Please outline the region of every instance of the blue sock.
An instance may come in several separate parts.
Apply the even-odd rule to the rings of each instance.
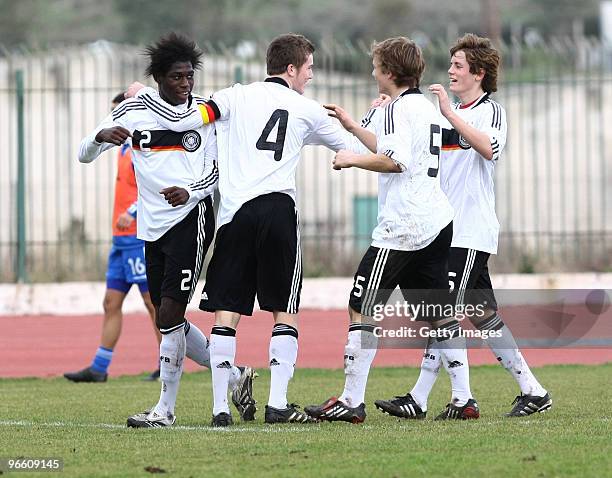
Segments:
[[[96,372],[103,373],[107,373],[107,370],[112,360],[113,350],[100,346],[97,351],[91,366],[91,369]]]

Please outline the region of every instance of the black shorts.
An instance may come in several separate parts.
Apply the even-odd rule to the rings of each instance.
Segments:
[[[449,284],[451,287],[451,294],[456,305],[472,304],[473,305],[483,304],[493,310],[497,310],[498,307],[493,290],[487,264],[490,254],[472,249],[458,248],[454,247],[450,249],[449,262]]]
[[[285,193],[272,193],[260,196],[243,204],[234,216],[231,222],[222,226],[217,232],[214,252],[208,268],[200,309],[207,311],[225,310],[243,315],[252,315],[256,294],[261,310],[298,313],[302,283],[302,259],[300,246],[298,213],[292,198]]]
[[[437,290],[446,291],[448,287],[448,259],[450,246],[452,238],[452,222],[441,231],[433,242],[423,249],[415,251],[404,251],[389,249],[384,249],[370,246],[361,261],[354,277],[354,286],[350,294],[349,305],[352,309],[364,315],[371,316],[373,305],[385,303],[391,293],[399,284],[400,289]]]
[[[162,297],[168,297],[185,304],[189,303],[195,290],[204,262],[204,258],[213,238],[215,224],[213,208],[211,197],[209,196],[197,204],[182,221],[175,225],[156,241],[145,243],[145,254],[147,278],[151,299],[154,305],[160,306]]]

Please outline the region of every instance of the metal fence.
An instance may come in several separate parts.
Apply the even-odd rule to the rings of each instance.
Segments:
[[[79,142],[109,111],[111,98],[133,80],[143,78],[145,61],[138,47],[100,42],[48,51],[5,53],[0,59],[0,128],[3,140],[0,180],[0,281],[55,281],[103,279],[111,235],[111,215],[116,166],[114,152],[108,152],[91,165],[81,165],[76,158]],[[612,222],[610,216],[610,152],[612,144],[612,97],[611,53],[597,43],[582,39],[527,46],[516,43],[501,46],[505,62],[497,99],[506,107],[509,129],[507,147],[496,168],[497,209],[501,227],[500,254],[491,261],[496,272],[610,270]],[[376,217],[377,177],[373,173],[356,170],[332,171],[330,164],[333,154],[323,148],[305,148],[298,172],[298,200],[301,216],[305,274],[310,276],[352,274],[369,240]],[[335,44],[321,47],[315,54],[316,76],[305,94],[321,102],[338,102],[357,118],[366,112],[371,99],[377,95],[366,44]],[[265,78],[262,44],[244,44],[237,50],[207,43],[204,68],[196,77],[196,91],[207,95],[236,81],[249,82]],[[433,82],[447,82],[448,49],[444,44],[431,44],[424,47],[428,66],[423,86]]]

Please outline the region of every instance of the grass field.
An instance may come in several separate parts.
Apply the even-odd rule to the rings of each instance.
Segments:
[[[372,371],[368,388],[367,405],[368,418],[364,424],[328,423],[313,425],[264,425],[263,406],[267,400],[269,373],[264,370],[255,382],[254,392],[260,404],[256,422],[227,429],[210,429],[211,399],[210,375],[206,372],[184,375],[177,404],[177,424],[173,429],[137,430],[124,428],[126,416],[156,403],[160,385],[140,381],[140,377],[117,377],[104,384],[74,384],[61,379],[0,379],[0,457],[61,457],[65,461],[62,476],[148,476],[152,473],[181,477],[264,476],[468,477],[473,476],[559,477],[563,476],[592,477],[612,476],[612,393],[611,388],[612,364],[598,366],[549,366],[534,370],[553,395],[555,405],[549,413],[518,419],[508,419],[503,417],[516,393],[515,384],[500,366],[485,366],[472,368],[472,388],[481,408],[481,420],[466,422],[433,422],[432,417],[443,408],[448,397],[449,381],[443,372],[430,399],[428,419],[424,421],[399,421],[374,409],[373,400],[406,392],[416,379],[417,369],[377,368]],[[341,393],[343,382],[343,371],[298,370],[290,387],[290,399],[304,405],[321,401],[333,393]],[[20,473],[16,476],[41,476],[37,473]]]

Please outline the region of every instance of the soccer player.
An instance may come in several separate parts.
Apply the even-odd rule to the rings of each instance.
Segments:
[[[497,254],[499,226],[495,211],[494,170],[506,143],[506,116],[504,108],[489,96],[497,90],[497,80],[500,57],[489,39],[466,33],[450,49],[449,90],[459,98],[459,103],[451,105],[445,88],[439,84],[430,85],[430,90],[438,97],[441,112],[448,122],[443,127],[443,143],[440,166],[442,186],[456,212],[454,223],[455,227],[449,258],[449,278],[459,305],[466,302],[474,304],[488,304],[483,316],[471,315],[468,319],[481,331],[501,331],[501,337],[490,336],[485,340],[497,359],[518,383],[521,393],[515,400],[513,409],[505,415],[519,417],[545,411],[553,405],[551,397],[534,376],[520,351],[512,334],[499,315],[487,265],[490,254]],[[413,407],[423,414],[427,408],[427,399],[437,377],[440,366],[440,352],[434,343],[425,352],[418,381],[410,394],[414,401]],[[460,413],[456,418],[463,418]]]
[[[164,129],[139,99],[128,99],[117,108],[80,144],[79,161],[86,163],[91,162],[104,151],[116,145],[129,144],[134,152],[132,158],[138,184],[137,219],[137,237],[145,241],[146,274],[157,325],[161,334],[160,361],[161,394],[157,405],[150,410],[130,417],[126,423],[131,427],[165,427],[174,424],[176,399],[186,353],[197,362],[210,367],[208,341],[198,328],[184,319],[185,309],[193,294],[201,271],[205,255],[214,234],[214,219],[211,196],[218,180],[215,131],[212,125],[204,125],[182,134]],[[157,82],[163,107],[177,106],[185,111],[191,104],[204,101],[191,93],[194,82],[194,70],[200,67],[202,54],[193,41],[171,32],[145,50],[150,60],[146,72]],[[243,419],[254,419],[255,401],[250,397],[253,369],[230,366],[226,370],[235,386],[233,397],[244,400],[239,410]]]
[[[242,315],[251,315],[256,294],[261,309],[272,312],[274,321],[269,349],[271,380],[269,399],[265,411],[265,422],[270,423],[307,423],[316,421],[287,402],[288,384],[293,375],[298,351],[298,326],[297,319],[302,281],[302,262],[299,234],[298,212],[295,203],[296,190],[295,175],[301,148],[307,144],[322,144],[335,151],[344,148],[349,136],[328,117],[324,108],[302,95],[312,76],[314,45],[301,34],[285,34],[274,39],[268,47],[266,56],[268,79],[247,85],[238,84],[215,93],[207,104],[199,105],[183,112],[158,108],[159,100],[154,90],[146,87],[138,92],[138,97],[166,127],[179,131],[200,127],[212,118],[217,118],[220,205],[218,215],[218,228],[214,252],[208,269],[200,309],[215,312],[215,325],[212,330],[210,352],[213,375],[213,426],[229,426],[232,422],[227,400],[228,375],[236,353],[236,328]]]
[[[368,154],[340,151],[333,162],[336,169],[356,167],[379,173],[378,223],[372,234],[372,243],[358,266],[349,300],[350,323],[345,354],[345,388],[339,398],[332,397],[320,405],[309,406],[305,410],[313,417],[330,421],[363,422],[366,417],[364,399],[369,370],[376,352],[377,339],[374,335],[374,326],[365,319],[372,316],[372,306],[385,301],[396,285],[403,289],[442,290],[447,288],[447,262],[452,233],[453,210],[441,189],[439,175],[439,149],[441,142],[440,119],[435,107],[418,89],[425,64],[421,50],[414,42],[404,37],[395,37],[374,44],[371,52],[374,76],[381,94],[389,95],[391,102],[384,107],[371,110],[366,116],[361,127],[350,118],[342,108],[332,104],[328,107],[347,129],[358,137],[373,152]],[[446,363],[453,363],[455,372],[451,377],[454,404],[471,410],[476,418],[478,409],[469,389],[469,377],[466,351],[453,350],[454,345],[462,343],[457,320],[437,318],[432,324],[437,330],[446,330],[446,347],[442,350]],[[398,396],[390,400],[375,401],[377,407],[390,414],[412,414],[407,396]],[[363,126],[374,127],[375,137],[364,130]]]
[[[114,199],[112,247],[109,256],[106,278],[106,290],[103,303],[104,313],[101,342],[90,366],[76,372],[65,373],[64,377],[74,382],[106,382],[108,369],[112,360],[113,352],[121,333],[122,323],[122,305],[132,285],[137,284],[148,312],[151,318],[158,344],[161,338],[155,323],[155,312],[148,289],[145,269],[144,242],[136,237],[137,185],[129,145],[124,143],[118,151],[118,164]],[[115,96],[112,103],[112,111],[124,100],[124,92]],[[148,376],[148,380],[158,380],[159,368]]]

